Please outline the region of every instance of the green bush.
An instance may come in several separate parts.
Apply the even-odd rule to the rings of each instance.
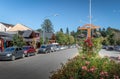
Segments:
[[[109,59],[108,57],[102,58],[98,55],[98,51],[100,50],[101,46],[101,38],[98,38],[94,39],[88,39],[84,41],[86,42],[83,42],[82,47],[82,51],[81,51],[79,56],[74,57],[74,58],[69,60],[64,66],[63,63],[61,69],[56,70],[58,71],[53,72],[51,77],[49,78],[54,79],[120,79],[120,63],[116,63],[115,61]]]

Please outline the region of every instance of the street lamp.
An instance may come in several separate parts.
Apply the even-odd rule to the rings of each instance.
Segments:
[[[57,16],[59,16],[59,14],[55,14],[47,16],[46,16],[42,19],[44,20],[50,17]],[[43,45],[45,41],[45,36],[44,38],[45,34],[45,30],[43,28]]]

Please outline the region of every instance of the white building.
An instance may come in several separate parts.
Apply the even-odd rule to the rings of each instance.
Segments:
[[[1,22],[0,23],[0,30],[1,32],[5,32],[12,28],[14,25]]]

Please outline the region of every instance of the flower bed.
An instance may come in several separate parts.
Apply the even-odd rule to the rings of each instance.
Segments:
[[[106,57],[105,58],[101,58],[97,55],[95,54],[91,57],[90,57],[85,54],[80,54],[80,56],[76,56],[75,58],[69,60],[67,64],[66,62],[66,65],[62,65],[61,69],[56,70],[58,71],[53,72],[51,77],[49,78],[54,79],[120,79],[120,63],[115,63],[115,62],[111,60]]]
[[[64,66],[63,63],[61,69],[56,70],[58,71],[53,72],[51,77],[49,78],[52,79],[120,79],[120,63],[116,63],[115,61],[109,59],[108,57],[102,58],[98,55],[98,53],[101,48],[101,38],[92,38],[94,39],[89,38],[85,40],[81,46],[82,46],[82,51],[81,51],[79,56],[74,57],[74,58],[69,60]]]

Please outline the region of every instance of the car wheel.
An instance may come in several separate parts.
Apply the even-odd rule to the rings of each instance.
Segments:
[[[53,51],[49,50],[49,54],[50,53]]]
[[[28,57],[31,55],[28,53],[27,56]]]
[[[25,56],[25,54],[22,54],[22,58],[26,57]]]
[[[36,51],[34,54],[35,55],[37,55]]]
[[[48,49],[47,51],[46,49],[45,54],[49,53]]]
[[[15,60],[15,56],[12,56],[11,60],[14,61]]]

